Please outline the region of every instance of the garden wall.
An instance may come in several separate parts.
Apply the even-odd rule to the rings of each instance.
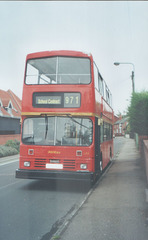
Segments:
[[[15,140],[15,139],[19,141],[20,141],[20,134],[16,134],[12,135],[0,135],[0,145],[4,145],[8,140]]]

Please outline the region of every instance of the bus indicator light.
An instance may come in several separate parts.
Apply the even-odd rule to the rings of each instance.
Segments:
[[[82,151],[81,150],[77,150],[76,152],[76,156],[82,156]]]
[[[28,155],[34,155],[34,150],[33,149],[29,149],[28,151]]]

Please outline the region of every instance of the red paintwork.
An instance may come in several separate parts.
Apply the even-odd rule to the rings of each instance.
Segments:
[[[96,114],[99,118],[101,117],[112,124],[113,122],[113,111],[101,96],[98,91],[95,92],[93,70],[93,60],[92,56],[81,52],[71,51],[48,51],[44,52],[34,53],[27,55],[26,63],[28,59],[45,57],[54,56],[65,56],[86,57],[90,58],[91,62],[92,82],[88,85],[47,85],[28,85],[24,84],[23,90],[22,107],[22,112],[29,113],[37,113],[37,114],[46,112],[55,113],[64,113],[68,112],[75,113],[91,113],[93,116],[90,118],[95,122],[95,116]],[[95,130],[93,126],[93,144],[88,147],[48,146],[33,146],[25,145],[21,142],[20,151],[20,169],[35,169],[34,164],[35,159],[44,159],[44,163],[49,163],[50,159],[59,159],[61,164],[66,159],[75,161],[75,168],[71,169],[62,169],[68,171],[75,171],[80,170],[80,163],[87,163],[89,172],[94,172],[95,160],[94,145],[94,140]],[[33,108],[32,103],[32,96],[34,92],[49,92],[81,92],[81,108],[55,108],[57,109],[49,108],[51,109],[43,108]],[[110,159],[110,148],[113,149],[113,141],[109,141],[101,144],[101,149],[103,157],[103,169],[107,165]],[[24,161],[31,161],[31,168],[24,167]],[[76,150],[82,150],[82,156],[76,156]],[[32,155],[28,155],[28,150],[33,149],[35,153]],[[37,170],[42,170],[44,169],[38,166]],[[24,115],[22,118],[22,122],[25,117]]]
[[[92,104],[92,101],[95,102],[95,97],[93,93],[93,83],[90,83],[90,84],[86,86],[80,85],[75,85],[74,87],[70,85],[41,85],[24,85],[23,93],[22,108],[22,112],[43,112],[41,113],[48,112],[59,112],[63,113],[67,112],[88,113],[92,112],[93,114],[95,107],[96,106]],[[50,109],[44,108],[33,108],[32,103],[32,98],[33,92],[56,92],[80,92],[81,94],[81,107],[79,108],[55,108],[57,109],[51,108]]]

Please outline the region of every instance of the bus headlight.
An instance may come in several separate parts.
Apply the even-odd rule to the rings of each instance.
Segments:
[[[87,169],[87,164],[80,164],[80,168],[83,169]]]
[[[25,163],[24,161],[24,166],[26,167],[30,167],[30,162],[26,161]]]

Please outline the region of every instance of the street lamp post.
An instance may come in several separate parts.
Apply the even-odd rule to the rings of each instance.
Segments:
[[[133,69],[131,77],[132,81],[132,90],[134,94],[135,91],[135,78],[134,80],[135,76],[135,73],[134,75],[135,69],[134,64],[133,63],[125,62],[115,62],[114,65],[117,66],[121,64],[129,64],[133,66]]]

